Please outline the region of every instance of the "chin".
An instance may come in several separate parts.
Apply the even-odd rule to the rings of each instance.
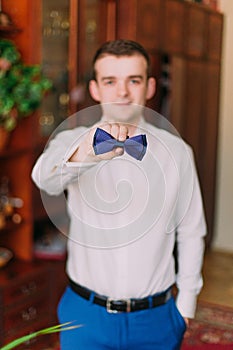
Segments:
[[[134,104],[127,105],[119,104],[109,104],[104,106],[103,110],[104,114],[110,122],[111,121],[121,123],[131,123],[133,124],[137,122],[142,115],[143,106],[141,106]]]

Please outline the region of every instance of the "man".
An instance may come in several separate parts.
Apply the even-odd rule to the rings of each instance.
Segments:
[[[197,296],[202,286],[201,270],[204,246],[203,239],[206,230],[200,191],[191,150],[179,137],[146,123],[143,116],[145,103],[155,94],[155,79],[149,76],[149,56],[142,46],[135,42],[126,40],[117,40],[104,44],[97,52],[93,60],[94,74],[89,86],[92,97],[101,104],[102,112],[102,119],[90,129],[81,127],[59,133],[38,160],[33,170],[33,179],[40,188],[53,195],[59,195],[65,188],[68,193],[68,209],[70,217],[70,228],[68,246],[67,272],[70,282],[59,304],[58,312],[60,323],[72,321],[84,325],[79,329],[61,334],[61,349],[69,350],[80,349],[131,349],[135,350],[160,349],[179,349],[189,318],[194,317]],[[177,242],[178,273],[176,274],[173,254],[175,242]],[[178,293],[175,302],[170,288],[176,283]],[[138,155],[134,148],[135,144],[139,151]]]

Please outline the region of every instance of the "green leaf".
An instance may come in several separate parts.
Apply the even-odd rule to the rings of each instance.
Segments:
[[[82,325],[79,325],[67,326],[73,323],[71,322],[66,322],[68,323],[61,324],[46,328],[24,336],[15,340],[8,344],[0,348],[0,350],[10,350],[34,338],[42,335],[56,333],[58,332],[71,330],[82,327]]]
[[[14,43],[9,40],[1,40],[0,43],[0,53],[1,57],[5,58],[6,59],[10,62],[13,63],[17,63],[15,62],[19,61],[21,55],[20,54]]]

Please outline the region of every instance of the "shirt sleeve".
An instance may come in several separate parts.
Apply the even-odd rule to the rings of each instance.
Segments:
[[[180,200],[182,203],[182,215],[179,216],[180,221],[177,227],[177,249],[178,269],[176,281],[178,292],[176,303],[179,310],[183,317],[193,318],[195,315],[197,297],[202,287],[203,283],[201,272],[202,268],[204,249],[204,237],[206,233],[206,224],[205,220],[201,193],[199,183],[192,152],[190,150],[190,161],[181,178],[181,187]]]
[[[58,134],[55,138],[51,140],[48,146],[38,159],[35,164],[32,171],[32,178],[36,185],[50,195],[59,195],[67,188],[68,184],[74,181],[77,181],[80,175],[85,171],[97,163],[87,163],[69,162],[69,159],[77,148],[87,128],[75,128],[77,129],[64,131]]]

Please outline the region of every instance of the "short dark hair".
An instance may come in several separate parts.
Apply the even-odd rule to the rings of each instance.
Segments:
[[[131,40],[119,39],[118,40],[110,41],[104,43],[96,52],[93,59],[92,66],[93,71],[92,72],[92,79],[96,80],[96,77],[95,64],[98,59],[103,57],[107,55],[112,55],[117,57],[126,56],[132,56],[136,54],[138,54],[144,57],[147,63],[147,75],[149,78],[150,72],[150,58],[147,52],[143,46],[137,42]]]

